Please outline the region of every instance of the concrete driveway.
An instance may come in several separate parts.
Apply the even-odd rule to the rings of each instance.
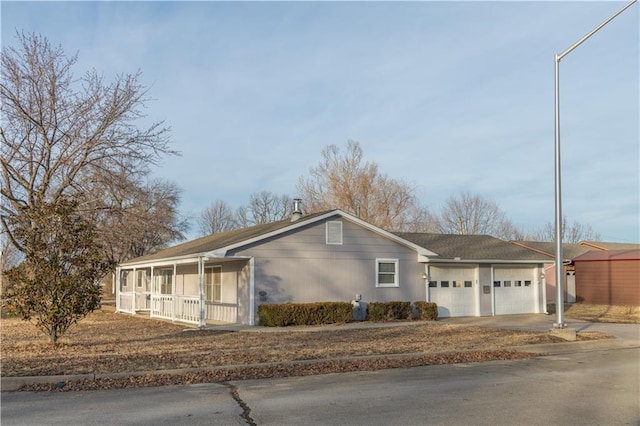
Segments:
[[[452,324],[461,324],[529,331],[547,331],[551,329],[557,318],[555,315],[537,314],[522,314],[520,315],[504,315],[488,317],[465,317],[447,318],[439,319],[438,322]],[[584,321],[564,318],[568,327],[574,329],[578,332],[589,331],[594,331],[606,333],[616,337],[616,338],[640,344],[640,324],[595,323]]]

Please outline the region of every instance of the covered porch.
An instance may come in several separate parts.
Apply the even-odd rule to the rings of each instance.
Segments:
[[[116,304],[116,312],[135,314],[145,312],[151,317],[196,325],[200,327],[213,323],[239,323],[253,325],[254,320],[253,277],[253,258],[220,258],[205,256],[193,257],[135,264],[125,264],[117,269]]]

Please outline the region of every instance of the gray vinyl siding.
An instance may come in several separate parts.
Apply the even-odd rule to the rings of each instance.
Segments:
[[[352,301],[360,293],[364,302],[401,300],[406,301],[425,300],[425,286],[421,277],[424,267],[417,262],[417,254],[415,250],[397,243],[349,221],[343,220],[343,245],[326,244],[326,232],[325,221],[312,224],[293,233],[281,235],[276,239],[263,241],[258,245],[235,251],[230,255],[253,256],[254,260],[256,305],[263,303],[304,303],[324,301]],[[398,259],[399,287],[376,288],[376,259]],[[259,291],[266,291],[266,300],[260,300]],[[328,220],[341,220],[334,218]]]

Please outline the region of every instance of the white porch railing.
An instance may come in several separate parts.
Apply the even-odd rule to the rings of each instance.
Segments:
[[[175,316],[175,320],[186,322],[190,323],[199,324],[200,316],[200,302],[198,296],[181,296],[175,295],[176,301],[175,307],[176,309]]]
[[[232,323],[237,323],[237,304],[209,304],[209,302],[206,306],[206,318],[210,320]]]
[[[153,318],[159,318],[190,323],[198,325],[200,318],[200,301],[198,296],[164,295],[151,295],[151,303],[150,316]],[[217,304],[206,303],[206,309],[205,318],[209,320],[232,323],[237,323],[237,304]]]
[[[150,316],[160,318],[166,319],[173,320],[173,297],[170,295],[151,295],[151,303]]]
[[[176,295],[175,298],[171,295],[151,295],[151,305],[150,316],[153,317],[196,324],[199,324],[200,314],[200,310],[199,297],[195,296],[182,296]]]
[[[116,301],[117,305],[116,307],[118,312],[124,312],[134,314],[133,302],[135,295],[133,292],[120,292]]]

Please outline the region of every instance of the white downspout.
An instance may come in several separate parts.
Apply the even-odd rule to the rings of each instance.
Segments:
[[[255,308],[256,310],[255,301],[255,286],[254,257],[249,258],[249,293],[250,291],[249,298],[249,325],[254,326],[255,324]]]
[[[544,314],[548,315],[547,297],[546,292],[546,277],[545,272],[544,265],[540,266],[539,280],[541,283],[542,287],[543,309]]]
[[[535,313],[540,313],[540,290],[539,267],[534,268],[534,274],[535,274],[533,278],[532,283],[535,283],[536,286],[534,296],[535,309]]]
[[[431,302],[431,297],[429,285],[430,277],[431,277],[430,272],[430,266],[429,264],[425,264],[425,269],[426,277],[425,282],[426,296],[426,300],[427,302]]]
[[[480,317],[481,315],[481,303],[482,291],[479,278],[480,274],[480,265],[478,264],[475,269],[474,276],[475,286],[475,316]]]
[[[495,278],[494,271],[494,267],[492,264],[491,269],[491,281],[490,285],[491,291],[491,308],[492,316],[496,316],[495,301],[495,291],[494,282]]]

